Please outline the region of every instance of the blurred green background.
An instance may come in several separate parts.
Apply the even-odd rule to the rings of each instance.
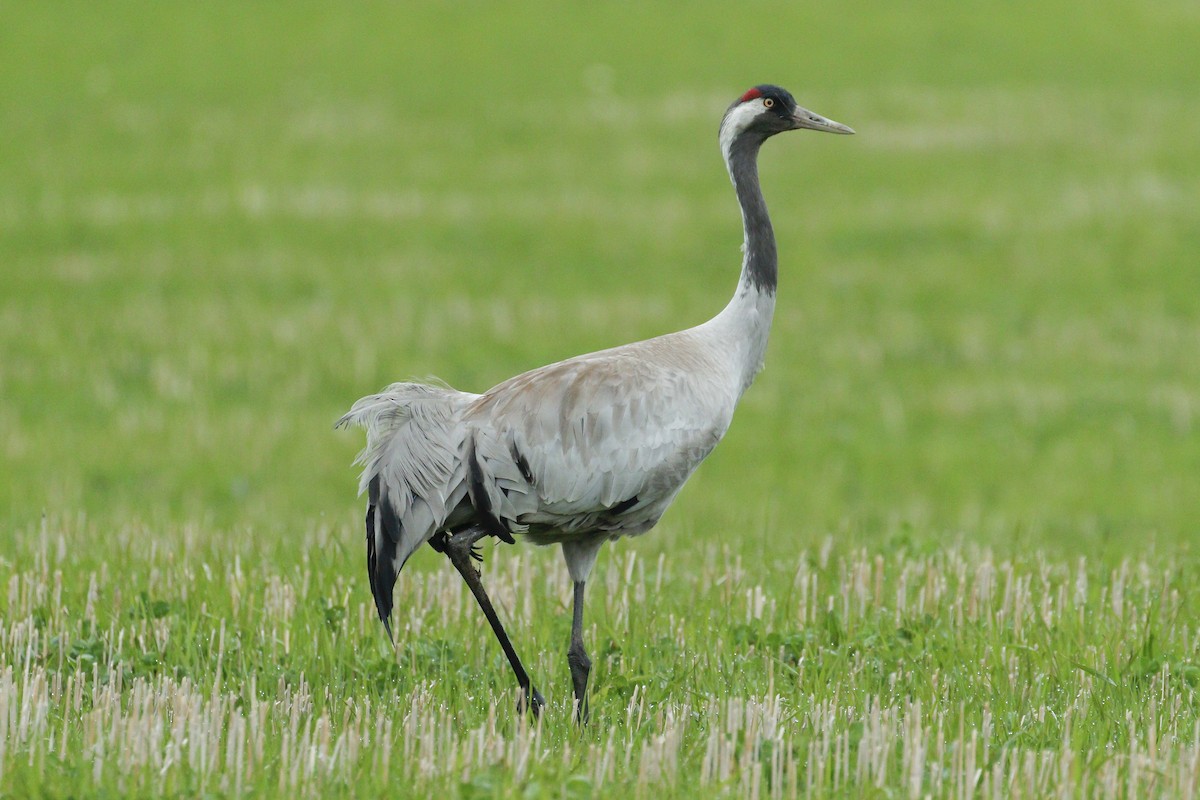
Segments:
[[[0,48],[0,526],[33,532],[42,516],[86,519],[90,529],[191,525],[282,541],[299,530],[332,525],[357,544],[360,511],[351,464],[362,434],[332,431],[332,422],[357,398],[401,378],[434,374],[472,392],[546,362],[695,324],[722,308],[737,279],[741,221],[715,144],[724,107],[753,83],[781,83],[812,109],[857,128],[856,138],[786,135],[764,149],[762,174],[781,250],[781,296],[766,370],[744,400],[730,433],[643,548],[648,555],[697,536],[784,558],[830,533],[865,543],[899,537],[930,544],[954,540],[1075,552],[1185,546],[1200,519],[1200,101],[1200,6],[1191,1],[927,3],[462,4],[22,3],[3,7]]]

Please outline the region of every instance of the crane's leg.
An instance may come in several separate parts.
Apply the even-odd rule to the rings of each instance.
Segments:
[[[576,721],[581,724],[586,721],[588,714],[586,690],[590,673],[591,663],[583,643],[583,614],[585,585],[604,539],[598,537],[565,540],[561,545],[573,585],[573,615],[571,639],[568,651],[568,662],[570,667],[576,706]]]
[[[463,578],[486,617],[514,672],[521,694],[518,700],[518,710],[523,712],[528,702],[528,709],[536,718],[545,704],[544,698],[533,686],[530,678],[514,648],[482,584],[480,574],[471,563],[473,545],[489,533],[481,527],[472,527],[452,535],[441,544],[450,561]]]
[[[583,614],[585,581],[574,581],[573,619],[571,637],[568,653],[568,661],[571,671],[576,707],[576,721],[581,724],[586,721],[588,714],[586,691],[591,666],[591,662],[583,643]]]

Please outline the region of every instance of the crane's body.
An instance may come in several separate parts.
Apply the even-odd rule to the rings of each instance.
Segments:
[[[756,159],[760,144],[773,133],[804,127],[848,134],[852,130],[799,108],[784,90],[760,85],[747,93],[724,115],[720,143],[742,210],[745,233],[744,256],[737,289],[726,307],[707,322],[686,330],[565,360],[518,375],[477,396],[434,383],[399,383],[357,402],[339,424],[360,424],[368,430],[360,489],[368,494],[367,529],[368,569],[377,609],[386,626],[391,613],[393,582],[405,562],[424,542],[447,554],[474,592],[509,658],[525,696],[535,712],[541,704],[467,557],[478,539],[490,535],[511,543],[517,535],[538,544],[561,544],[575,588],[575,617],[569,654],[578,712],[582,714],[589,663],[582,644],[582,590],[603,542],[645,532],[655,525],[686,481],[727,432],[737,403],[762,366],[775,303],[777,271],[774,236],[758,182]]]

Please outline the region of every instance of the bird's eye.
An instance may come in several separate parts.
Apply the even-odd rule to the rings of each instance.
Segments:
[[[774,99],[770,98],[766,98],[763,102],[764,103],[764,107],[769,109],[773,107],[775,103]]]

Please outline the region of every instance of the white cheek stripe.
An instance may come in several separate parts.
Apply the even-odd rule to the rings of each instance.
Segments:
[[[719,140],[723,155],[728,163],[730,148],[734,139],[751,124],[754,119],[766,109],[761,99],[741,104],[730,111],[723,124],[719,136]]]

